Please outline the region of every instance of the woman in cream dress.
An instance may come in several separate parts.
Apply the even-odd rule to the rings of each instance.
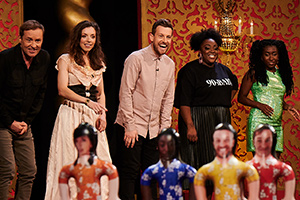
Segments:
[[[102,52],[100,40],[100,28],[95,22],[83,21],[75,26],[71,34],[71,40],[68,54],[63,54],[58,58],[56,68],[58,71],[58,89],[59,95],[65,98],[63,103],[59,109],[55,123],[52,136],[48,161],[47,176],[47,183],[45,200],[60,200],[58,179],[59,173],[62,167],[73,162],[77,157],[77,152],[74,145],[73,136],[74,129],[82,122],[86,122],[95,126],[98,130],[98,144],[96,152],[100,159],[106,161],[111,162],[108,144],[105,131],[106,125],[106,119],[105,96],[104,92],[103,79],[102,75],[106,68],[104,64],[104,53]],[[102,199],[106,199],[108,190],[108,182],[107,177],[101,178],[102,194]],[[72,199],[76,199],[77,194],[75,180],[70,180],[71,195]]]

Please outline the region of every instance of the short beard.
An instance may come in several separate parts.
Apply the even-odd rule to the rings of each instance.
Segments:
[[[227,158],[226,159],[233,154],[230,152],[229,152],[224,156],[222,156],[218,154],[216,156],[220,158],[221,159]]]
[[[154,51],[159,57],[165,54],[167,52],[168,48],[167,46],[167,48],[165,52],[165,53],[161,54],[158,50],[158,49],[153,43],[153,49]]]

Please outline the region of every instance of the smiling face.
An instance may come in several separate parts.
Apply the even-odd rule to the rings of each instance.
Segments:
[[[96,32],[94,28],[92,27],[87,27],[82,30],[80,42],[80,46],[82,50],[86,53],[87,53],[92,50],[96,42]]]
[[[279,58],[278,50],[276,46],[267,46],[265,47],[264,47],[261,58],[265,65],[266,65],[266,69],[272,72],[275,72],[276,70],[276,68],[275,68],[278,62]]]
[[[200,46],[200,51],[202,55],[203,63],[204,64],[210,67],[212,67],[214,63],[217,59],[218,58],[219,48],[215,40],[211,39],[207,39],[203,41]]]
[[[213,145],[216,152],[216,156],[222,159],[222,158],[226,158],[231,155],[232,155],[232,149],[234,145],[234,141],[233,134],[231,131],[227,130],[218,130],[214,132],[213,139]]]
[[[20,39],[20,43],[22,51],[27,59],[33,58],[34,57],[40,52],[43,41],[43,33],[42,29],[38,29],[40,28],[33,30],[26,30],[25,29],[24,34]]]
[[[253,143],[255,148],[255,152],[257,156],[262,156],[264,155],[266,157],[271,154],[273,141],[273,136],[271,131],[267,129],[266,129],[259,132],[257,132],[253,140]]]
[[[79,157],[85,155],[89,155],[90,153],[90,149],[91,151],[92,146],[91,142],[88,136],[84,135],[86,136],[81,136],[76,138],[75,141],[75,145],[78,151]]]
[[[159,57],[167,52],[171,44],[172,36],[172,29],[168,27],[158,26],[157,26],[154,36],[151,32],[150,37],[150,41],[151,39],[153,49],[156,55]]]

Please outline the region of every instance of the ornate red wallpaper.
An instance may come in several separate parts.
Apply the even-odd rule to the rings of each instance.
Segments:
[[[0,52],[4,49],[9,48],[15,45],[19,42],[19,26],[22,24],[23,20],[23,1],[21,0],[0,0]]]
[[[0,51],[11,47],[19,43],[19,27],[23,22],[23,0],[0,0]],[[14,196],[14,192],[15,182],[17,177],[15,175],[15,177],[11,186],[9,189],[10,193],[9,199],[12,199]]]
[[[250,22],[253,21],[254,40],[261,39],[279,39],[284,41],[287,46],[294,75],[295,86],[294,91],[290,97],[286,98],[287,103],[294,105],[300,111],[300,93],[299,89],[300,83],[300,71],[299,67],[300,59],[299,55],[300,31],[300,4],[299,0],[288,1],[272,0],[256,1],[258,0],[236,0],[237,5],[233,13],[233,20],[236,32],[238,32],[238,21],[240,16],[242,21],[242,28],[241,41],[238,49],[234,52],[229,54],[221,53],[219,60],[222,63],[227,65],[237,76],[240,84],[243,76],[248,69],[249,55],[249,51],[251,46],[250,29]],[[141,6],[141,36],[142,48],[149,44],[148,36],[151,31],[152,24],[159,18],[165,18],[170,20],[174,27],[174,32],[173,43],[167,54],[175,61],[176,65],[175,75],[177,76],[177,71],[188,62],[198,57],[196,53],[192,52],[189,46],[189,40],[192,34],[204,28],[214,27],[214,22],[219,20],[219,15],[215,7],[216,0],[144,0],[140,2]],[[293,167],[297,178],[296,194],[296,198],[300,200],[300,123],[295,121],[289,113],[285,112],[283,115],[284,137],[284,151],[280,159]],[[245,134],[247,119],[250,109],[238,103],[235,96],[233,101],[233,105],[231,109],[232,115],[232,122],[238,133],[238,155],[241,160],[246,161],[253,157],[245,150],[246,142]],[[174,108],[172,126],[177,129],[177,122],[178,110]],[[282,183],[279,189],[283,190]],[[224,0],[225,3],[229,0]]]

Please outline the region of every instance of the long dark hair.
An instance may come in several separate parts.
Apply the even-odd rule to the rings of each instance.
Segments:
[[[83,51],[81,47],[80,48],[80,43],[82,32],[82,30],[88,27],[92,27],[95,29],[96,33],[96,40],[95,44],[93,48],[89,53],[88,55],[90,62],[91,67],[95,70],[98,70],[105,66],[105,56],[102,50],[100,38],[100,28],[96,22],[89,21],[85,20],[77,24],[73,29],[70,36],[69,53],[74,59],[76,63],[83,66],[85,63],[83,59]]]
[[[261,58],[264,48],[268,46],[276,46],[278,50],[279,58],[278,65],[279,71],[282,81],[286,88],[286,96],[290,95],[293,89],[294,84],[293,79],[292,67],[291,67],[286,46],[283,41],[277,40],[267,39],[263,39],[265,40],[258,40],[254,42],[251,48],[250,53],[250,57],[249,70],[251,79],[254,80],[254,79],[264,85],[268,85],[269,81],[267,74],[265,65]]]

